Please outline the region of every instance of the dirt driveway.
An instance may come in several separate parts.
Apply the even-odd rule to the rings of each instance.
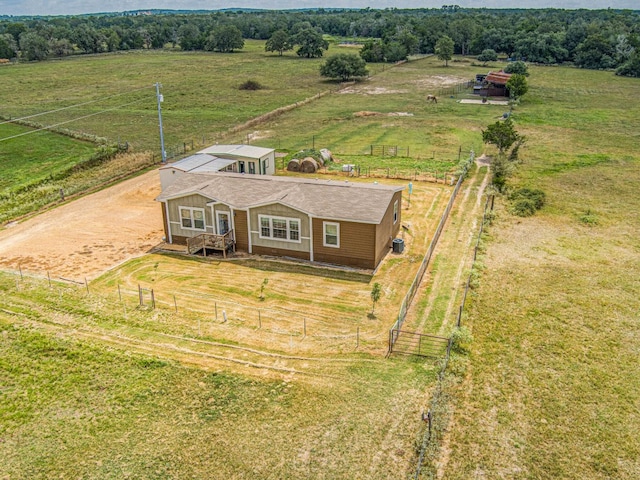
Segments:
[[[19,265],[23,272],[45,276],[49,273],[52,277],[60,277],[81,281],[94,278],[112,267],[129,259],[143,254],[161,242],[163,236],[161,206],[153,200],[160,192],[158,172],[155,170],[101,191],[73,201],[23,222],[6,228],[0,232],[0,269],[18,270]]]

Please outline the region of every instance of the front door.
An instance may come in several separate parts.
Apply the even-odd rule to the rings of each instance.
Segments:
[[[227,212],[217,212],[217,218],[218,230],[217,234],[222,235],[226,234],[229,230],[229,213]]]

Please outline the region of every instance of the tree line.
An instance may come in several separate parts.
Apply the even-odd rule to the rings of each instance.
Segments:
[[[151,15],[114,14],[58,17],[0,17],[0,58],[30,61],[79,54],[88,54],[135,49],[179,48],[185,50],[232,52],[243,48],[245,39],[267,40],[267,50],[280,54],[293,49],[300,57],[318,57],[328,48],[327,35],[362,43],[361,57],[368,62],[394,62],[405,59],[410,55],[435,53],[438,41],[445,37],[451,38],[455,54],[492,57],[491,52],[534,63],[555,64],[570,62],[579,67],[594,69],[615,69],[619,75],[640,76],[640,12],[631,10],[485,9],[466,9],[453,5],[446,5],[439,9],[389,9],[278,11],[216,11],[208,13],[185,13],[157,12]]]

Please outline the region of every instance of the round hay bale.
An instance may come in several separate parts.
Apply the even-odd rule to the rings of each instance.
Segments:
[[[287,170],[293,172],[299,172],[300,170],[300,160],[298,159],[293,159],[289,161],[287,166]]]
[[[321,149],[320,152],[320,154],[324,163],[327,163],[332,161],[333,159],[331,152],[327,149]]]
[[[300,165],[300,169],[299,171],[303,173],[315,173],[318,169],[318,162],[314,159],[311,157],[306,157],[301,161]]]

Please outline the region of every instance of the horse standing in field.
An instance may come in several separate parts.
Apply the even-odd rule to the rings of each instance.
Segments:
[[[437,97],[434,95],[430,95],[432,94],[428,95],[427,96],[427,102],[430,103],[436,103],[437,105]]]

